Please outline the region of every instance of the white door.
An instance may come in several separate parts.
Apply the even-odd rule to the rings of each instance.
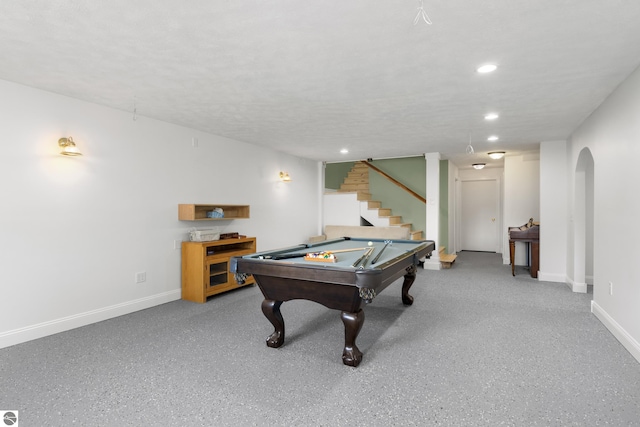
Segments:
[[[462,181],[461,188],[461,250],[498,252],[498,230],[499,220],[498,216],[499,204],[499,195],[498,184],[496,180],[483,180],[479,181]]]

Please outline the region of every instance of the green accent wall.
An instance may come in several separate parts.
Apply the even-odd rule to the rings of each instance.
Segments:
[[[426,211],[425,204],[406,191],[398,187],[374,170],[369,169],[369,191],[372,195],[372,200],[380,201],[383,208],[392,208],[392,215],[401,215],[403,223],[411,223],[414,231],[420,230],[424,232],[426,227]],[[409,157],[407,158],[372,160],[372,164],[423,197],[426,197],[426,163],[424,157]],[[338,189],[353,166],[354,162],[325,164],[325,188]]]
[[[369,169],[369,185],[373,200],[381,201],[383,208],[392,208],[392,215],[401,215],[404,223],[411,223],[414,231],[420,230],[426,232],[426,208],[424,203],[391,182],[374,170]],[[403,158],[375,160],[370,162],[375,166],[423,197],[426,197],[426,162],[423,156]],[[449,193],[448,188],[449,160],[440,160],[439,189],[440,196],[439,205],[439,245],[445,247],[445,252],[449,253],[448,243],[449,239]],[[325,164],[325,188],[334,189],[339,189],[355,162]],[[428,239],[429,235],[423,237]]]
[[[370,192],[373,200],[381,201],[383,208],[392,208],[392,215],[401,215],[403,223],[412,223],[412,231],[426,231],[426,210],[425,203],[415,197],[408,192],[402,189],[374,170],[369,170],[369,177]],[[372,160],[372,164],[410,189],[421,196],[426,198],[426,163],[424,157],[411,157],[407,158]]]
[[[325,164],[325,189],[339,189],[344,180],[347,176],[349,171],[351,170],[355,163],[356,162],[345,162],[341,163],[329,163]]]

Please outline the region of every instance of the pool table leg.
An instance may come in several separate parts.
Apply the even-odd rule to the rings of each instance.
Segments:
[[[515,255],[515,241],[509,240],[510,261],[512,272],[512,276],[515,276],[515,259],[514,261]]]
[[[281,301],[269,300],[265,299],[262,303],[262,309],[263,313],[267,318],[275,327],[275,331],[267,338],[266,342],[267,346],[274,348],[280,347],[284,342],[285,332],[284,321],[280,309],[283,302]]]
[[[406,268],[407,273],[404,277],[404,281],[402,287],[402,301],[404,305],[412,305],[414,300],[412,296],[408,293],[410,288],[415,280],[416,276],[416,266],[412,264],[412,265]]]
[[[355,342],[364,322],[364,311],[361,309],[354,313],[342,311],[341,318],[345,327],[345,346],[343,352],[342,358],[345,365],[356,367],[358,366],[362,359],[363,354],[358,348]]]

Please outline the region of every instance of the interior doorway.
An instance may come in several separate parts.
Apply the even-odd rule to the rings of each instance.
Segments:
[[[500,210],[500,201],[499,182],[493,178],[488,180],[467,180],[461,182],[461,193],[460,250],[465,250],[491,252],[499,252],[499,228],[501,223]]]
[[[594,258],[594,161],[589,148],[584,148],[579,155],[576,167],[574,180],[575,184],[574,205],[573,219],[574,225],[573,233],[574,237],[573,248],[574,257],[573,264],[573,278],[572,291],[586,293],[589,285],[593,285]]]

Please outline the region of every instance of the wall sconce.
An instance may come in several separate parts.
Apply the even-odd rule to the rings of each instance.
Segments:
[[[282,170],[279,174],[280,180],[283,182],[291,182],[291,178],[287,172],[282,172]]]
[[[498,151],[494,152],[490,152],[488,153],[489,157],[495,160],[498,160],[503,158],[505,154],[505,152],[503,151]]]
[[[486,164],[484,163],[476,163],[471,166],[475,169],[478,170],[479,170],[484,168]]]
[[[78,156],[82,155],[71,137],[61,138],[58,141],[58,145],[63,148],[60,154],[67,156]]]

